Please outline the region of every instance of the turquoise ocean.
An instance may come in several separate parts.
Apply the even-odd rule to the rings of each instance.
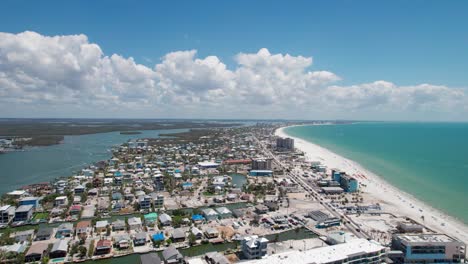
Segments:
[[[289,135],[317,144],[358,163],[370,171],[378,175],[394,186],[412,195],[426,203],[451,215],[468,225],[468,123],[416,123],[364,122],[360,123],[337,125],[305,126],[289,127],[283,131]]]

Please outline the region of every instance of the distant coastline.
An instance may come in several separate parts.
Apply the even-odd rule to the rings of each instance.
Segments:
[[[281,137],[289,137],[294,139],[296,148],[304,152],[308,160],[318,161],[330,168],[337,168],[347,172],[351,175],[356,174],[366,175],[367,180],[360,180],[365,183],[366,187],[363,191],[369,195],[376,198],[386,205],[387,210],[393,213],[405,215],[417,220],[421,219],[421,215],[426,214],[438,217],[426,217],[424,223],[435,230],[442,233],[446,233],[467,243],[468,241],[468,226],[461,221],[450,215],[425,203],[411,195],[397,188],[386,181],[381,177],[371,172],[356,162],[346,158],[310,141],[289,135],[285,130],[296,125],[278,128],[274,134]]]

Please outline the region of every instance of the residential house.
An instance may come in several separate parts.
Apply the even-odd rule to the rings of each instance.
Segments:
[[[218,252],[207,252],[204,257],[206,261],[210,264],[230,264],[230,261],[222,254]]]
[[[179,263],[183,263],[183,257],[181,253],[172,245],[171,245],[165,249],[162,253],[163,259],[166,264]]]
[[[154,213],[145,214],[144,216],[145,224],[148,225],[156,223],[156,222],[158,218],[158,217],[157,213],[152,212]]]
[[[79,185],[74,188],[74,193],[75,195],[79,195],[85,192],[85,187],[81,185]]]
[[[66,240],[60,239],[62,240],[58,240],[54,243],[52,248],[49,254],[49,256],[51,259],[56,258],[62,258],[66,256],[67,255],[68,247],[68,241]]]
[[[142,228],[142,223],[141,218],[137,217],[132,217],[128,219],[128,222],[129,230],[141,230]]]
[[[177,228],[173,230],[171,237],[173,242],[181,242],[185,241],[186,236],[185,231],[185,230],[181,228]]]
[[[100,220],[102,221],[97,221],[95,225],[96,231],[96,233],[102,232],[106,232],[107,231],[107,227],[109,224],[107,220]]]
[[[172,223],[172,218],[167,214],[164,213],[159,216],[159,220],[162,226],[170,226]]]
[[[258,259],[266,255],[267,253],[267,247],[268,241],[265,237],[259,238],[258,236],[254,235],[252,236],[245,237],[242,241],[241,246],[242,252],[245,258],[250,259]]]
[[[48,242],[33,242],[31,246],[25,255],[25,262],[34,262],[41,261],[42,258],[47,252],[49,244]]]
[[[151,196],[147,195],[146,195],[139,196],[139,200],[138,198],[139,204],[139,208],[143,210],[146,210],[151,209],[151,205],[152,201]]]
[[[49,240],[52,236],[53,232],[53,228],[46,227],[43,227],[39,228],[35,238],[34,241],[38,241]]]
[[[100,239],[102,240],[97,241],[95,250],[94,254],[97,255],[102,255],[109,254],[111,251],[112,247],[112,243],[110,240],[106,240]]]
[[[19,206],[15,211],[15,215],[14,220],[15,222],[24,221],[31,219],[33,212],[34,208],[33,205],[21,205],[23,206]]]
[[[39,204],[39,198],[37,197],[24,197],[19,200],[19,206],[24,205],[31,205],[35,208],[37,208]]]
[[[204,238],[203,237],[203,232],[199,229],[197,227],[193,227],[190,232],[194,235],[197,240],[200,239]]]
[[[60,238],[70,237],[74,234],[74,230],[73,225],[72,223],[62,223],[62,224],[58,226],[57,231],[55,237],[62,239]]]
[[[205,219],[209,221],[214,220],[216,220],[218,217],[218,213],[214,210],[211,208],[207,208],[203,210],[202,211],[203,216],[204,214]]]
[[[112,222],[112,230],[115,231],[121,231],[126,230],[126,225],[125,221],[119,219]]]
[[[141,232],[136,234],[135,235],[133,240],[134,246],[142,246],[146,244],[147,234],[145,232]]]
[[[206,237],[210,239],[213,238],[217,238],[219,237],[219,233],[217,229],[212,227],[209,227],[205,229],[205,233],[204,231]]]
[[[128,234],[122,234],[114,237],[115,245],[120,249],[125,249],[129,248],[130,244],[131,244],[131,240]]]
[[[85,220],[87,221],[81,221],[77,223],[76,228],[76,235],[80,237],[82,236],[86,236],[87,234],[91,232],[92,228],[92,224],[91,221]]]
[[[230,218],[232,217],[232,213],[228,208],[224,207],[218,207],[220,208],[216,208],[216,210],[220,219],[221,217],[222,219],[226,218]]]
[[[5,205],[0,208],[0,224],[7,224],[13,219],[15,215],[16,207],[14,206],[9,205]]]
[[[161,264],[162,262],[158,254],[154,253],[150,253],[146,254],[140,255],[140,264]]]
[[[59,207],[63,206],[67,206],[68,204],[68,197],[66,196],[59,196],[55,198],[54,206]]]

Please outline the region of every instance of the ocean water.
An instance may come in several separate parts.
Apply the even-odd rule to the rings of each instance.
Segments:
[[[468,123],[397,123],[377,122],[375,123],[360,123],[340,125],[307,126],[291,127],[284,130],[288,135],[300,138],[315,143],[347,158],[357,162],[398,188],[468,224]]]
[[[157,138],[162,133],[174,133],[188,131],[188,129],[174,129],[172,130],[150,130],[140,131],[142,134],[130,135],[123,135],[118,132],[103,133],[77,136],[65,136],[63,144],[54,145],[45,147],[35,147],[20,151],[11,152],[0,155],[0,195],[25,185],[42,182],[48,182],[58,177],[67,176],[71,176],[76,172],[87,166],[99,161],[111,158],[111,154],[110,149],[114,146],[122,144],[130,139],[145,138]]]

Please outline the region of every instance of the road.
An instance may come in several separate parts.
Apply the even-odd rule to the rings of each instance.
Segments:
[[[320,202],[325,209],[333,216],[346,220],[342,221],[343,225],[351,232],[355,235],[360,238],[364,238],[368,239],[370,236],[361,230],[357,223],[356,223],[346,215],[338,211],[334,208],[330,206],[325,202],[322,202],[320,194],[313,188],[312,184],[303,180],[302,177],[295,172],[289,171],[286,165],[280,161],[278,157],[274,155],[271,151],[267,149],[261,141],[254,135],[252,136],[267,157],[272,158],[274,162],[282,168],[283,168],[286,173],[286,176],[298,183],[307,192]]]

